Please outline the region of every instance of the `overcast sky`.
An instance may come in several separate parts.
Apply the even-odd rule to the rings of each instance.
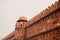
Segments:
[[[58,0],[0,0],[0,40],[6,36],[13,31],[14,31],[16,21],[20,16],[24,16],[28,18],[26,19],[30,19],[39,13],[44,9],[48,7],[48,6],[52,4],[56,1]]]

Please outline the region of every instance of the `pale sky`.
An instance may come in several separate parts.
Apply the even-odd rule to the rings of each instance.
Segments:
[[[0,0],[0,40],[9,34],[13,31],[14,31],[16,21],[20,16],[24,16],[27,17],[28,20],[32,18],[39,13],[44,9],[48,7],[48,6],[52,4],[56,1],[58,0]]]

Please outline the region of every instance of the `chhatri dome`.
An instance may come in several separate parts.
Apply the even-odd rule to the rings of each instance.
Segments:
[[[18,18],[20,19],[18,20],[26,20],[28,19],[24,16],[22,16]]]

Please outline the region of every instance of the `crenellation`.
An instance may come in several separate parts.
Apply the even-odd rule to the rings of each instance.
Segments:
[[[49,5],[47,9],[46,7],[46,9],[39,13],[34,17],[28,21],[27,22],[26,17],[22,16],[24,17],[20,17],[16,23],[15,28],[15,30],[12,34],[8,35],[9,36],[4,39],[7,40],[60,40],[60,4],[59,6],[60,2],[59,4],[60,0],[57,2],[56,2],[50,6]]]
[[[58,8],[59,8],[58,2],[56,1],[55,3],[50,6],[47,7],[49,8],[47,8],[41,12],[39,12],[41,13],[37,15],[30,20],[29,21],[27,26],[28,26],[39,20],[45,16],[51,13]]]
[[[42,29],[40,30],[42,32],[54,28],[54,25],[52,24],[54,22],[53,20],[56,20],[56,16],[55,15],[57,15],[53,13],[51,16],[49,16],[48,18],[46,18],[45,22],[43,21],[44,19],[40,21],[40,24],[38,24],[39,22],[37,24],[34,25],[34,28],[36,30],[36,28],[39,30],[37,27],[40,25],[41,27],[40,27]],[[33,30],[33,26],[30,27],[30,28],[32,27],[32,30]],[[32,34],[34,34],[37,33],[38,31],[37,32],[35,31],[35,33]],[[48,27],[46,27],[48,25]],[[38,24],[38,26],[37,25]],[[47,21],[48,20],[48,21]],[[47,23],[46,23],[47,22]],[[36,26],[36,27],[35,26]],[[53,27],[52,26],[53,26]],[[31,33],[31,32],[30,32]],[[30,36],[31,36],[31,35]]]
[[[40,19],[44,16],[50,13],[54,10],[56,9],[57,3],[56,1],[55,4],[53,4],[46,9],[42,11],[40,15],[38,13],[38,15],[34,17],[35,19],[34,20],[35,20],[37,16],[39,16],[41,17],[37,19],[39,20]],[[36,21],[33,21],[31,24],[34,22]],[[32,21],[33,19],[33,18],[31,19]],[[52,10],[51,11],[51,9],[52,9]]]

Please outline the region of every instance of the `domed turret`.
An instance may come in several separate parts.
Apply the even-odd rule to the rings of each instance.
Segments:
[[[25,37],[25,23],[27,22],[27,18],[23,16],[19,17],[19,18],[16,23],[15,30],[15,39],[18,40],[23,40]]]
[[[27,18],[23,16],[22,16],[18,19],[21,20],[27,20]]]
[[[23,16],[19,17],[20,18],[16,21],[18,22],[23,21],[27,22],[27,18]]]

